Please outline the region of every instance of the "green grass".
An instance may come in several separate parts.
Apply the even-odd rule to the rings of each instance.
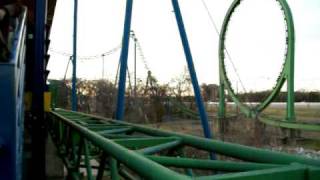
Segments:
[[[312,108],[304,107],[306,108],[297,108],[295,109],[296,115],[296,119],[299,121],[318,120],[316,121],[320,122],[320,111],[316,109]],[[281,118],[285,117],[286,111],[286,109],[279,108],[275,108],[269,107],[262,113],[264,114],[273,117],[277,118]]]

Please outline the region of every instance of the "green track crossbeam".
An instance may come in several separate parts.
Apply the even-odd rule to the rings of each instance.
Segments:
[[[268,125],[284,128],[291,129],[299,130],[308,131],[320,132],[320,124],[318,123],[308,123],[295,121],[295,122],[288,121],[274,118],[272,118],[265,116],[262,116],[258,117],[258,120]]]
[[[320,160],[313,159],[239,145],[212,140],[194,136],[164,131],[148,127],[113,120],[96,116],[59,109],[57,109],[50,113],[49,127],[51,136],[68,171],[68,179],[81,179],[81,167],[86,171],[87,179],[101,179],[104,177],[108,177],[112,179],[174,179],[246,179],[298,179],[318,179],[320,175]],[[241,160],[241,161],[231,161],[211,160],[207,157],[212,150],[218,154]],[[188,147],[192,147],[195,155],[197,155],[197,149],[208,153],[201,156],[203,159],[187,156]],[[199,173],[196,170],[208,171],[204,174]]]
[[[196,180],[247,180],[251,180],[255,179],[262,180],[275,179],[290,180],[311,179],[315,179],[311,177],[307,177],[308,172],[308,168],[306,166],[298,165],[293,165],[290,167],[275,168],[271,169],[261,170],[237,173],[213,176],[211,176],[196,178]]]

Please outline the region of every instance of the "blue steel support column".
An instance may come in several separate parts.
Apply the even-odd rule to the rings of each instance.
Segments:
[[[77,75],[76,71],[77,69],[77,30],[78,12],[78,0],[74,0],[74,19],[73,36],[74,36],[73,41],[73,57],[72,62],[73,66],[72,79],[72,95],[71,99],[72,105],[72,111],[77,111],[77,89],[76,91]]]
[[[126,78],[126,71],[128,58],[129,44],[130,38],[131,20],[132,14],[133,0],[127,0],[125,18],[124,29],[122,43],[122,48],[120,58],[120,65],[121,63],[120,70],[120,75],[118,85],[117,105],[116,110],[116,114],[115,118],[118,120],[123,120],[125,103],[125,98]]]
[[[31,132],[32,136],[32,159],[31,163],[32,171],[32,177],[37,177],[37,179],[46,179],[45,174],[46,165],[45,156],[45,150],[46,132],[44,118],[44,94],[45,82],[44,75],[44,71],[45,39],[45,30],[46,4],[47,0],[35,0],[36,5],[35,20],[35,33],[34,31],[35,43],[34,49],[35,56],[33,80],[34,81],[33,88],[33,92],[32,111],[33,115]]]
[[[177,22],[182,42],[187,62],[191,79],[193,86],[195,96],[202,124],[204,132],[205,137],[208,138],[212,138],[212,136],[210,128],[208,121],[208,117],[206,113],[203,101],[201,95],[200,88],[198,82],[196,73],[193,62],[193,58],[191,52],[188,40],[183,21],[179,5],[178,0],[172,0],[172,2]]]

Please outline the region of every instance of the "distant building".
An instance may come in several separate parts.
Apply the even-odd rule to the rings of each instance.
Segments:
[[[219,90],[219,86],[215,84],[202,84],[201,86],[202,90],[202,94],[205,101],[217,102],[216,101],[218,100]]]

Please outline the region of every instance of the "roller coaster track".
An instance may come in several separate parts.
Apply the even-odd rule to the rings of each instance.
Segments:
[[[85,177],[90,180],[95,179],[99,180],[109,177],[113,180],[124,179],[140,179],[171,180],[189,179],[204,180],[215,179],[222,180],[235,179],[239,180],[246,179],[256,179],[275,180],[280,179],[301,180],[305,179],[312,180],[320,180],[320,160],[250,147],[213,140],[209,136],[205,138],[160,130],[149,127],[77,112],[60,109],[54,109],[48,115],[46,121],[50,135],[67,170],[67,179],[79,180]],[[24,114],[23,96],[25,68],[27,9],[23,9],[15,36],[12,55],[7,62],[0,63],[0,119],[0,179],[22,179],[22,174]],[[220,73],[222,81],[234,100],[248,116],[255,116],[269,105],[286,81],[293,77],[293,72],[289,71],[293,66],[293,48],[294,32],[290,9],[285,0],[278,0],[285,13],[288,30],[288,51],[283,70],[271,95],[257,108],[251,109],[241,104],[235,95],[224,69],[223,55],[221,52],[220,67]],[[42,110],[43,96],[42,88],[38,88],[35,94],[40,102],[38,115],[34,115],[32,125],[38,126],[32,129],[40,131],[31,135],[34,137],[41,137],[32,139],[34,145],[44,146],[44,126],[36,124],[42,122]],[[41,29],[36,29],[35,38],[38,42],[34,43],[37,50],[35,57],[37,65],[36,74],[41,75],[33,82],[41,82],[43,64],[43,33]],[[289,128],[320,131],[317,126],[286,121],[274,121],[259,115],[260,120],[267,124]],[[44,27],[43,14],[45,1],[37,1],[37,19],[39,27]],[[35,174],[42,178],[46,171],[39,169],[43,165],[40,158],[32,163]],[[232,12],[240,4],[240,0],[235,0],[227,15],[224,25],[225,31]],[[215,152],[219,157],[228,157],[228,160],[208,160],[210,152]],[[41,150],[32,152],[33,157],[44,156]],[[172,0],[177,10],[178,5],[176,0]],[[287,118],[295,113],[290,111]],[[221,40],[220,45],[222,50],[224,46]],[[181,36],[187,36],[182,31]],[[183,30],[183,23],[179,28]],[[176,17],[181,21],[182,17]],[[35,83],[38,87],[41,83]],[[222,33],[221,39],[225,38]]]
[[[259,149],[255,148],[212,140],[194,136],[164,131],[157,129],[82,113],[69,111],[61,109],[56,109],[50,113],[49,127],[51,136],[68,171],[68,179],[81,179],[81,170],[85,169],[87,179],[101,179],[108,176],[112,179],[137,179],[141,178],[150,179],[197,179],[201,180],[212,179],[276,179],[308,179],[313,180],[320,178],[320,160],[316,160],[300,156]],[[218,154],[240,160],[235,161],[209,160],[207,158],[208,154],[203,153],[202,158],[197,158],[187,152],[189,147],[208,152],[213,151]],[[196,170],[206,170],[206,175],[199,175]]]
[[[279,3],[280,9],[283,12],[284,20],[286,27],[286,51],[284,57],[284,61],[280,75],[279,75],[275,85],[272,89],[270,94],[258,105],[255,107],[251,107],[240,101],[232,86],[227,74],[225,62],[225,57],[229,55],[225,45],[226,36],[229,24],[231,19],[234,14],[235,10],[239,7],[242,1],[240,0],[234,0],[227,13],[225,17],[220,35],[219,50],[219,64],[220,86],[219,94],[220,99],[219,106],[219,117],[224,119],[225,115],[225,104],[224,100],[225,94],[225,88],[233,101],[239,107],[240,111],[248,117],[258,120],[269,125],[283,128],[303,130],[310,131],[320,131],[320,124],[304,123],[296,121],[294,105],[294,63],[295,41],[295,34],[294,23],[291,10],[286,0],[273,0]],[[266,109],[278,95],[285,82],[287,82],[287,102],[286,117],[282,120],[266,117],[268,116],[261,116],[262,111]]]

